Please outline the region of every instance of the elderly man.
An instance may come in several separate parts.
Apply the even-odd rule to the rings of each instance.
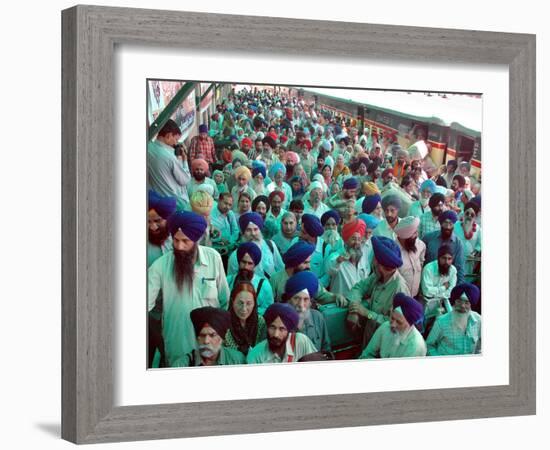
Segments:
[[[304,213],[316,215],[320,219],[324,213],[331,209],[322,201],[324,191],[323,186],[319,181],[315,181],[310,184],[308,191],[308,196],[304,206]]]
[[[208,126],[202,123],[199,127],[199,134],[191,139],[189,146],[189,161],[192,165],[193,161],[197,159],[204,159],[208,164],[212,164],[217,161],[214,142],[212,138],[208,136]]]
[[[198,190],[198,187],[205,184],[212,187],[212,192],[210,193],[213,198],[218,198],[219,192],[215,181],[207,176],[209,172],[209,167],[207,162],[203,159],[194,159],[191,164],[191,169],[192,177],[187,187],[188,193],[191,198],[192,194]]]
[[[395,232],[397,236],[397,243],[400,247],[403,264],[399,269],[400,273],[406,281],[412,297],[418,296],[421,279],[423,266],[425,258],[426,246],[423,241],[418,238],[418,228],[420,221],[417,217],[409,216],[400,220],[398,224],[395,228]]]
[[[436,185],[434,181],[430,179],[423,181],[420,187],[420,199],[412,203],[409,209],[408,214],[410,216],[421,218],[423,214],[430,211],[429,201],[432,195],[435,193]]]
[[[282,218],[278,232],[274,235],[272,239],[275,244],[279,250],[281,254],[284,254],[290,247],[295,240],[297,233],[296,234],[297,226],[297,222],[295,214],[291,212],[285,212],[282,216]]]
[[[428,203],[429,207],[428,211],[424,212],[420,218],[419,230],[419,237],[422,239],[426,235],[432,232],[440,230],[439,216],[444,210],[445,206],[445,197],[442,193],[436,192],[430,197]]]
[[[349,295],[350,300],[348,318],[354,332],[361,330],[363,347],[367,344],[376,328],[381,324],[389,320],[390,310],[392,306],[393,297],[400,292],[411,295],[406,282],[397,269],[403,264],[399,246],[391,239],[384,237],[372,236],[371,241],[374,253],[374,264],[375,270],[368,278],[357,283],[352,289]],[[367,302],[367,306],[362,305],[363,300]]]
[[[286,174],[286,169],[284,165],[280,162],[275,162],[269,170],[269,177],[273,180],[267,187],[268,192],[271,193],[275,191],[280,191],[283,193],[282,202],[282,207],[287,210],[292,199],[292,190],[289,184],[284,181]]]
[[[383,209],[381,205],[382,198],[379,193],[374,193],[372,194],[367,194],[364,198],[362,204],[362,212],[366,214],[370,214],[377,218],[377,219],[382,220],[383,218]]]
[[[476,264],[475,257],[481,254],[481,232],[481,226],[476,223],[476,217],[478,216],[480,209],[479,204],[473,201],[470,201],[465,204],[462,220],[456,222],[455,225],[454,232],[461,242],[464,248],[464,254],[466,259],[465,266],[465,270],[466,274],[470,274],[474,273]]]
[[[259,214],[254,212],[242,214],[239,218],[239,225],[242,235],[242,242],[254,242],[260,247],[262,256],[261,264],[255,267],[255,272],[257,275],[264,276],[269,279],[273,273],[283,268],[283,262],[279,251],[272,241],[263,239],[262,231],[264,224],[263,220]],[[237,252],[235,251],[229,256],[228,269],[228,274],[236,274],[238,270]]]
[[[359,182],[356,177],[352,177],[345,180],[342,185],[342,190],[331,197],[326,203],[331,209],[341,210],[345,208],[350,201],[353,201],[354,206],[357,198],[357,192],[360,186]]]
[[[457,271],[457,283],[460,284],[464,282],[465,270],[465,262],[463,246],[459,238],[453,233],[455,224],[458,219],[457,214],[453,211],[445,211],[439,215],[439,219],[441,228],[440,231],[436,231],[424,236],[423,240],[426,245],[426,262],[430,262],[436,259],[440,248],[442,244],[446,244],[451,247],[453,258],[453,263]]]
[[[273,303],[264,314],[264,318],[267,326],[267,339],[262,341],[250,350],[247,356],[247,364],[267,363],[296,362],[301,358],[306,355],[317,352],[317,350],[309,338],[304,333],[296,332],[299,322],[299,315],[291,305],[284,303]]]
[[[426,342],[429,356],[473,354],[481,353],[481,316],[470,309],[479,303],[480,292],[476,285],[468,283],[463,283],[455,287],[451,292],[450,300],[453,305],[453,310],[450,312],[437,318]]]
[[[159,132],[155,141],[149,142],[147,148],[147,181],[149,188],[161,195],[175,197],[177,200],[178,209],[183,209],[189,207],[189,197],[186,187],[190,179],[189,169],[186,161],[183,162],[175,156],[174,147],[178,142],[182,135],[181,131],[178,126],[173,120],[169,119]]]
[[[158,295],[161,290],[163,295],[163,335],[168,366],[172,365],[179,358],[193,350],[195,343],[195,338],[189,314],[192,310],[202,306],[211,306],[227,308],[229,291],[220,255],[213,249],[197,245],[207,228],[206,220],[201,216],[192,212],[178,212],[169,217],[168,226],[173,242],[173,251],[167,253],[155,261],[148,270],[148,311],[153,309]]]
[[[268,307],[273,303],[274,299],[273,291],[270,283],[266,278],[255,273],[255,269],[260,263],[262,256],[260,248],[255,242],[246,242],[239,245],[237,252],[237,258],[239,266],[239,270],[237,274],[228,275],[227,280],[230,290],[233,290],[235,284],[241,281],[245,281],[249,282],[255,287],[259,314],[263,314]]]
[[[231,321],[229,312],[221,309],[207,306],[192,310],[190,315],[196,338],[197,348],[175,361],[172,367],[207,366],[244,364],[246,360],[244,355],[236,349],[228,348],[223,345],[224,338],[230,325]]]
[[[399,293],[394,296],[390,321],[383,324],[377,329],[369,343],[361,355],[359,359],[380,358],[417,357],[426,356],[427,351],[427,347],[425,342],[417,327],[423,323],[423,314],[422,305],[414,299],[402,293]]]
[[[342,235],[345,245],[343,251],[332,253],[329,257],[327,263],[327,271],[330,276],[330,291],[337,294],[340,294],[347,298],[351,290],[358,282],[367,278],[371,271],[371,266],[373,255],[371,246],[364,247],[364,240],[366,232],[366,224],[362,219],[357,219],[353,222],[348,223],[342,227]]]
[[[395,232],[395,228],[399,222],[399,211],[401,207],[401,199],[396,195],[391,194],[384,197],[381,203],[385,218],[380,223],[376,228],[373,233],[374,236],[380,236],[395,240],[397,236]]]
[[[219,195],[217,205],[212,210],[210,218],[210,224],[215,233],[219,231],[219,243],[220,247],[224,247],[229,249],[235,245],[239,237],[239,228],[235,214],[233,210],[233,199],[230,193],[226,192]]]
[[[297,330],[309,337],[311,341],[318,351],[326,352],[331,351],[331,344],[326,323],[322,313],[312,308],[312,300],[317,294],[319,287],[318,278],[311,272],[307,271],[303,271],[295,274],[287,280],[283,296],[283,300],[295,308],[299,316],[299,320]]]

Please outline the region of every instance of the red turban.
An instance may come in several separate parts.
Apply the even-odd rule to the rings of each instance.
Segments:
[[[278,135],[274,132],[273,131],[268,133],[267,132],[267,136],[269,136],[275,141],[279,140],[278,139]]]
[[[287,142],[288,141],[288,137],[284,135],[280,138],[281,143],[283,143],[283,144]]]
[[[366,232],[366,226],[365,222],[357,218],[355,221],[345,224],[342,229],[342,236],[345,242],[355,233],[359,233],[362,238]]]
[[[248,144],[249,147],[252,147],[253,144],[251,139],[247,137],[244,137],[241,142],[241,146],[245,146],[243,145]]]
[[[274,191],[270,193],[269,197],[269,201],[271,202],[274,196],[279,196],[282,202],[284,202],[285,198],[285,195],[283,191],[274,190]]]
[[[311,140],[307,139],[305,139],[300,143],[303,144],[307,147],[308,150],[310,150],[312,149],[312,144]]]
[[[193,172],[195,169],[196,168],[203,168],[204,171],[207,172],[209,171],[209,167],[207,162],[203,159],[194,159],[191,164],[191,168]]]

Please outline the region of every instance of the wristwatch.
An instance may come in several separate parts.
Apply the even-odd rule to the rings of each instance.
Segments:
[[[371,320],[374,320],[375,318],[373,313],[369,311],[367,315],[367,318]]]

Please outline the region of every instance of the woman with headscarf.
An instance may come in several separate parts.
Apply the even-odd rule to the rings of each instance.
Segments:
[[[258,315],[258,307],[257,303],[256,292],[252,284],[248,282],[241,282],[236,284],[231,293],[229,305],[229,312],[231,316],[231,325],[225,337],[225,346],[236,349],[245,355],[247,355],[250,349],[266,338],[266,326],[264,318]]]
[[[351,173],[350,169],[345,164],[345,159],[343,154],[339,154],[336,158],[333,174],[334,179],[339,181],[339,185],[344,178],[348,177]],[[340,180],[338,180],[338,177],[340,177]]]
[[[220,170],[214,170],[212,175],[217,189],[219,194],[225,193],[230,191],[229,190],[227,184],[225,181],[225,177],[224,173]]]
[[[305,193],[304,185],[302,180],[299,176],[295,176],[290,179],[290,184],[292,191],[292,200],[301,200]]]
[[[310,181],[302,165],[302,163],[298,163],[294,168],[294,176],[296,177],[300,177],[305,190],[309,186],[310,182]]]
[[[322,169],[322,174],[324,183],[329,187],[331,186],[332,182],[332,169],[331,165],[327,164],[325,164]]]

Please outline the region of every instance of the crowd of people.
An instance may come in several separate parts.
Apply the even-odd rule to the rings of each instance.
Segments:
[[[431,160],[401,147],[393,135],[385,135],[376,129],[357,129],[357,124],[298,96],[247,89],[232,93],[219,104],[207,123],[199,125],[198,134],[182,142],[182,131],[172,119],[167,122],[147,148],[148,198],[148,263],[149,367],[172,367],[314,361],[347,358],[375,358],[473,354],[481,351],[481,301],[480,280],[481,232],[481,178],[472,174],[469,162],[451,160],[437,168]],[[342,313],[340,324],[351,340],[344,354],[334,343],[324,310],[329,305]]]

